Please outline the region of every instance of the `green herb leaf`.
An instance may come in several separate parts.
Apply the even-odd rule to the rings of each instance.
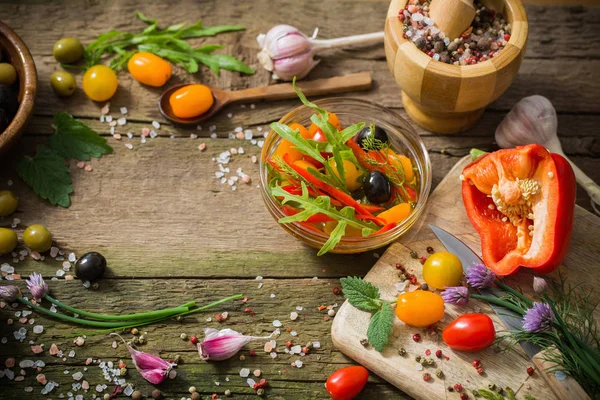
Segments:
[[[70,114],[64,112],[54,113],[54,126],[56,130],[55,134],[49,138],[49,147],[54,150],[57,154],[69,159],[73,158],[82,161],[89,161],[91,157],[100,158],[102,155],[111,153],[114,149],[106,143],[106,139],[102,137],[88,126],[82,122],[73,118]]]
[[[389,303],[383,302],[380,310],[373,314],[367,330],[367,337],[370,344],[379,352],[383,351],[384,346],[388,343],[389,337],[393,330],[393,326],[394,312]]]
[[[470,154],[472,161],[473,161],[484,155],[488,153],[484,151],[479,149],[473,148],[470,150]]]
[[[47,199],[52,205],[59,205],[66,208],[70,206],[70,201],[69,194],[73,192],[72,183],[69,173],[68,167],[63,158],[52,150],[45,146],[39,146],[34,157],[25,157],[18,161],[16,166],[19,176],[31,187],[37,195],[43,199]]]
[[[344,235],[346,230],[347,223],[343,221],[342,222],[338,222],[335,228],[330,234],[329,238],[319,250],[316,256],[320,256],[335,248],[335,247],[341,240]],[[347,209],[348,207],[342,210],[342,214],[344,211],[350,211],[353,215],[353,211]]]
[[[382,305],[379,289],[374,285],[358,277],[347,277],[340,279],[342,287],[342,292],[351,305],[361,310],[370,312],[379,311]]]
[[[516,397],[515,393],[510,387],[506,387],[505,389],[507,400],[517,400]]]
[[[478,391],[477,391],[483,398],[491,400],[504,400],[504,397],[500,394],[490,390],[484,389],[478,389]]]
[[[293,144],[297,150],[298,150],[302,153],[311,157],[324,165],[327,161],[321,156],[320,151],[305,139],[300,134],[299,130],[295,130],[291,129],[288,125],[282,124],[278,122],[275,122],[270,125],[271,129],[277,133],[281,137],[285,140],[287,140]]]
[[[536,398],[532,395],[528,393],[527,392],[524,396],[524,399],[527,400],[536,400]]]

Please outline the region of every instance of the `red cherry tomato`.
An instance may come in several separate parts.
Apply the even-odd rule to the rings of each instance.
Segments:
[[[338,370],[331,374],[327,380],[326,385],[326,389],[333,400],[350,400],[357,396],[363,389],[368,379],[369,373],[367,369],[361,366],[350,366]]]
[[[495,338],[495,329],[492,321],[490,317],[484,314],[464,314],[456,319],[443,330],[442,336],[445,343],[454,350],[469,352],[475,352],[483,350],[492,344]]]

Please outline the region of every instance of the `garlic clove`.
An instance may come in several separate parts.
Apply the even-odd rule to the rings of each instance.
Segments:
[[[307,53],[276,60],[274,60],[273,73],[274,79],[291,80],[296,76],[297,79],[303,79],[319,62],[319,60],[314,60],[312,52],[307,52]]]

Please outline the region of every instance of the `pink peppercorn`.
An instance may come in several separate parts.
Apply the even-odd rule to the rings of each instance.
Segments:
[[[190,342],[195,345],[198,343],[198,338],[195,336],[191,336],[190,338]]]
[[[453,387],[456,392],[462,392],[463,388],[462,384],[458,383],[453,386]]]
[[[504,38],[505,41],[509,41],[511,36],[510,34],[506,34],[505,33]]]
[[[440,358],[441,359],[443,355],[442,350],[437,350],[435,354],[437,358]]]
[[[461,393],[460,395],[460,399],[462,400],[466,400],[469,399],[469,395],[466,393]]]
[[[417,333],[412,336],[413,341],[418,342],[422,341],[421,340],[421,335],[418,333]]]
[[[429,356],[431,354],[431,350],[430,349],[426,349],[425,354],[427,356]]]
[[[527,370],[526,369],[528,375],[531,376],[533,375],[535,371],[533,367],[528,367]]]

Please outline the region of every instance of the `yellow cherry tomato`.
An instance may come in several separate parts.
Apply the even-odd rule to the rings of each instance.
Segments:
[[[298,123],[291,123],[293,124],[289,124],[289,127],[294,130],[298,130],[301,135],[304,139],[311,139],[311,135],[310,135],[308,130],[302,125]]]
[[[292,163],[296,166],[306,170],[309,168],[314,169],[319,169],[315,165],[303,159],[300,159],[295,161]]]
[[[15,232],[9,229],[5,228],[0,228],[0,255],[3,255],[9,253],[14,250],[17,244],[17,236]]]
[[[42,225],[38,224],[34,224],[26,228],[23,234],[23,240],[24,244],[32,250],[40,253],[49,250],[52,244],[52,236],[48,229]]]
[[[460,259],[455,255],[449,252],[438,252],[429,256],[423,266],[423,278],[427,284],[431,287],[442,290],[446,287],[459,285],[463,276],[463,268]]]
[[[362,181],[363,173],[353,162],[344,159],[343,164],[345,175],[346,185],[346,189],[351,192],[357,190],[362,186]],[[334,175],[339,178],[339,173],[337,170],[337,164],[332,156],[329,161],[333,170]]]
[[[83,77],[83,89],[85,93],[91,100],[100,102],[109,100],[116,92],[118,85],[118,79],[116,73],[109,67],[102,65],[95,65],[86,71]]]
[[[132,76],[140,83],[155,87],[161,87],[169,80],[172,74],[172,69],[171,64],[162,58],[152,53],[146,52],[140,52],[133,55],[128,62],[128,69]]]
[[[398,296],[396,308],[396,315],[400,320],[409,325],[417,327],[426,327],[442,319],[445,311],[443,298],[439,295],[433,292],[420,290],[404,293]]]
[[[197,84],[193,84],[182,87],[170,95],[169,101],[174,115],[180,118],[192,118],[203,114],[211,108],[214,102],[214,98],[211,89],[205,85]]]
[[[350,226],[347,225],[345,231],[344,237],[363,237],[362,232],[362,230],[354,227]],[[330,235],[333,230],[337,227],[338,222],[336,221],[331,221],[329,222],[323,223],[323,229],[324,233]]]
[[[409,203],[401,203],[377,215],[377,217],[383,219],[387,224],[394,223],[398,224],[409,216],[411,211],[411,207]]]
[[[291,160],[291,161],[295,161],[303,159],[303,154],[298,150],[295,147],[292,143],[287,140],[282,139],[274,152],[274,156],[279,156],[282,158],[287,154]]]
[[[405,175],[405,181],[410,182],[414,179],[414,172],[412,168],[412,164],[409,158],[403,155],[395,153],[392,149],[388,148],[387,151],[389,156],[388,159],[392,165],[401,165],[404,171]]]

